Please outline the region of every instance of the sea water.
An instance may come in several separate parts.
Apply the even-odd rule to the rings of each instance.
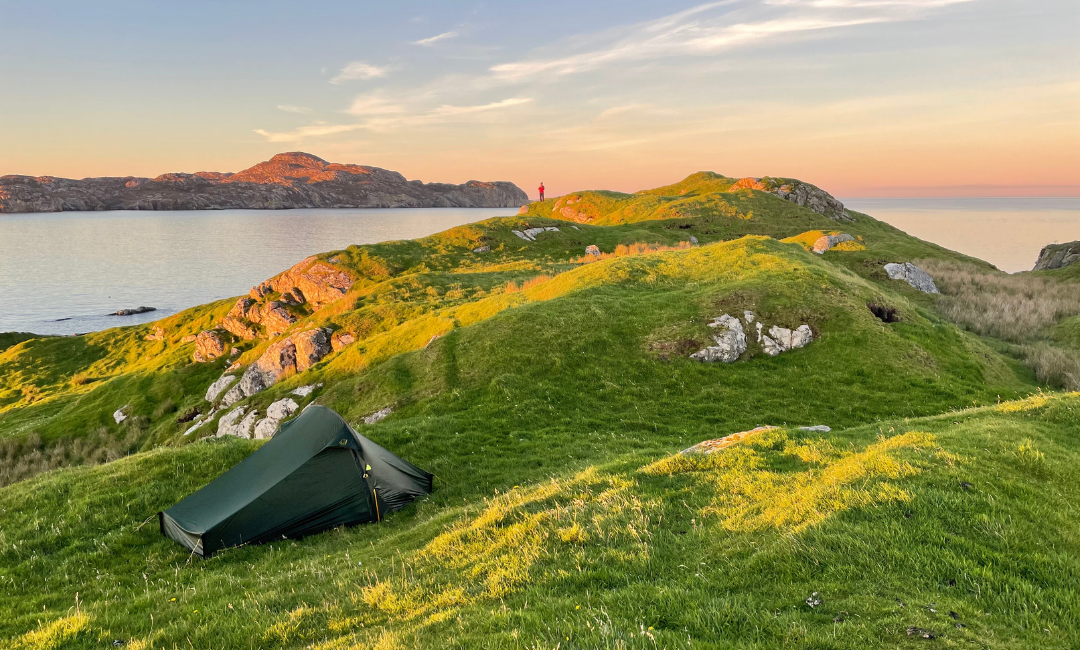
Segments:
[[[494,217],[516,214],[516,209],[403,208],[399,209],[323,209],[186,211],[127,211],[0,214],[0,331],[23,331],[46,334],[72,334],[152,321],[188,307],[246,293],[254,285],[286,269],[310,255],[340,249],[351,245],[422,237],[460,225]],[[141,306],[156,307],[157,311],[131,316],[105,316],[116,310]]]

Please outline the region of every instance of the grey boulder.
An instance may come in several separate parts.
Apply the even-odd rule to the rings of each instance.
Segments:
[[[931,276],[919,267],[909,262],[891,263],[884,265],[884,269],[891,279],[904,281],[914,288],[922,292],[930,294],[938,294],[939,292]]]

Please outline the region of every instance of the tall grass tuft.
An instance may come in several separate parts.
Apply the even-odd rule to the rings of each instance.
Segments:
[[[127,427],[127,434],[122,438],[112,435],[104,426],[83,437],[47,443],[35,432],[25,436],[0,439],[0,488],[56,468],[80,465],[97,465],[115,460],[135,452],[140,448],[144,432],[140,426]]]
[[[1045,344],[1023,345],[1021,349],[1027,365],[1035,371],[1037,378],[1040,382],[1056,388],[1061,388],[1072,391],[1080,390],[1080,352],[1060,348]]]
[[[948,261],[920,260],[919,265],[932,275],[942,294],[937,306],[948,319],[979,334],[1019,343],[1030,340],[1035,334],[1065,317],[1080,314],[1080,293],[1075,284],[1063,282],[1050,278],[1026,274],[1012,275]]]

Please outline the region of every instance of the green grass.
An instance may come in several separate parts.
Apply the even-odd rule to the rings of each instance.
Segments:
[[[988,407],[917,420],[894,420],[823,435],[781,429],[726,450],[720,462],[673,465],[663,460],[679,446],[657,441],[595,461],[583,460],[618,432],[579,435],[570,449],[549,450],[543,472],[521,467],[524,454],[490,454],[472,436],[457,436],[455,461],[477,455],[505,485],[500,491],[442,485],[429,500],[378,525],[339,530],[306,539],[238,549],[205,561],[194,560],[142,520],[208,481],[254,448],[254,442],[224,441],[146,453],[101,467],[63,470],[0,490],[4,549],[0,555],[4,617],[0,633],[11,638],[73,615],[76,591],[86,623],[62,647],[95,648],[112,639],[144,641],[159,647],[328,647],[748,647],[907,647],[909,626],[932,630],[940,647],[1076,647],[1080,607],[1075,578],[1080,570],[1080,540],[1076,531],[1080,398],[1076,396],[1024,402],[1014,413]],[[427,463],[445,450],[418,448],[409,457]],[[804,603],[813,591],[825,602],[814,609]]]
[[[197,307],[155,323],[74,337],[0,336],[0,486],[0,530],[0,647],[91,649],[122,639],[130,648],[579,647],[862,648],[924,646],[907,628],[934,631],[939,647],[1076,647],[1080,616],[1077,516],[1080,395],[1038,394],[1038,380],[1007,345],[961,329],[943,317],[936,299],[886,277],[884,262],[926,259],[990,268],[856,213],[854,223],[836,222],[760,191],[726,192],[733,179],[703,172],[666,188],[636,194],[582,193],[572,205],[597,211],[589,224],[551,218],[556,200],[530,206],[526,214],[463,226],[419,240],[359,246],[319,255],[358,278],[346,297],[302,318],[297,328],[317,325],[352,331],[358,342],[245,402],[261,410],[300,384],[325,384],[311,399],[333,407],[353,423],[389,405],[394,414],[361,433],[437,475],[434,495],[382,523],[229,552],[201,562],[159,535],[153,515],[214,478],[259,446],[249,441],[209,439],[214,423],[187,437],[178,416],[206,405],[202,395],[230,361],[194,364],[185,337],[210,327],[229,310],[232,300]],[[813,327],[814,343],[773,358],[754,342],[734,364],[700,364],[687,356],[709,343],[709,320],[748,309],[768,325]],[[849,232],[866,248],[814,255],[798,244],[778,241],[815,230]],[[695,443],[765,424],[781,427],[705,459],[672,455]],[[579,262],[589,243],[610,254],[621,244],[669,246],[669,250]],[[1064,348],[1074,345],[1076,318],[1055,322],[1047,335]],[[895,308],[901,322],[883,324],[866,307],[870,302]],[[559,227],[527,243],[510,231],[539,225]],[[258,358],[268,341],[240,343],[242,364]],[[832,425],[828,435],[797,430],[797,426]],[[123,405],[130,419],[116,426],[111,413]],[[164,329],[165,341],[145,340],[154,326]],[[693,234],[702,245],[672,251]],[[813,591],[825,601],[816,608],[805,605]]]

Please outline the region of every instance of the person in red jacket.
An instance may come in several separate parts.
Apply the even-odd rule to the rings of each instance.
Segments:
[[[541,202],[545,200],[545,188],[543,183],[542,181],[538,189],[539,193],[539,199]]]

